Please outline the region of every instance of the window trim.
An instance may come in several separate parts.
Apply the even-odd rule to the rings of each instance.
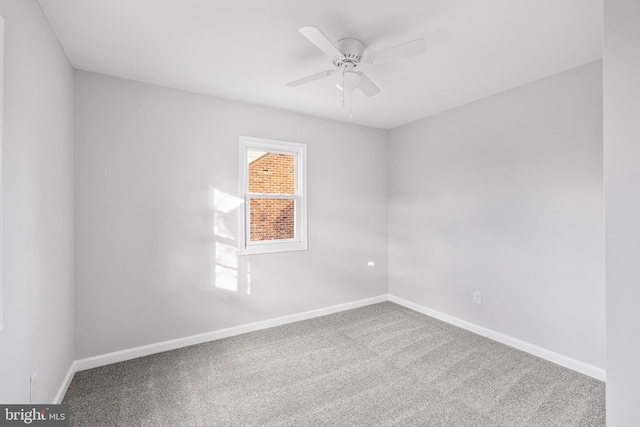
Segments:
[[[240,210],[239,255],[248,255],[308,250],[307,221],[307,149],[306,144],[293,142],[259,138],[240,135],[239,140],[239,161],[240,189],[239,194],[243,201],[244,206]],[[295,187],[294,194],[280,194],[248,193],[248,174],[249,170],[248,151],[252,149],[274,153],[295,155]],[[250,242],[250,202],[251,198],[266,198],[291,199],[295,200],[294,239],[289,239]]]

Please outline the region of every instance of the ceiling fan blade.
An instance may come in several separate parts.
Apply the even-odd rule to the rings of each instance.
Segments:
[[[302,85],[322,78],[333,75],[335,72],[335,70],[327,70],[322,72],[308,76],[304,78],[287,83],[286,85],[290,87],[294,87]]]
[[[368,97],[375,95],[381,91],[364,73],[358,71],[357,74],[360,76],[361,80],[358,88]]]
[[[299,32],[303,34],[306,37],[315,45],[328,56],[332,58],[336,56],[342,56],[342,54],[337,48],[317,27],[313,26],[306,26],[299,28]]]
[[[383,50],[374,53],[367,56],[371,66],[395,60],[423,53],[426,51],[426,42],[422,39],[418,39]]]

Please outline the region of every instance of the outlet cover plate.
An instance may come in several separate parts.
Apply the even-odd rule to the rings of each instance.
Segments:
[[[482,304],[482,296],[481,292],[474,292],[473,295],[473,302],[477,304]]]

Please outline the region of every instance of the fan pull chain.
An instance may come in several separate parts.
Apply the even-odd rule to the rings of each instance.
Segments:
[[[350,91],[349,94],[350,94],[349,99],[349,108],[350,106],[349,113],[349,118],[351,118],[353,117],[352,112],[352,91]]]
[[[345,69],[346,68],[342,67],[342,103],[342,107],[345,108],[345,86],[344,75]]]

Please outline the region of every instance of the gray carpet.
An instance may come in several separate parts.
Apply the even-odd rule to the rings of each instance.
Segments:
[[[63,402],[70,405],[72,425],[88,427],[109,426],[398,426],[512,426],[605,426],[605,388],[602,382],[389,302],[385,302],[331,315],[176,350],[76,373]]]

